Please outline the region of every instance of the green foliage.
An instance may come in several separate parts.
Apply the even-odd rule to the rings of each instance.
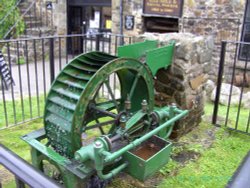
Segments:
[[[18,8],[17,8],[12,11],[12,7],[15,6],[16,2],[16,0],[2,0],[0,4],[0,18],[1,22],[0,33],[0,39],[3,39],[4,36],[8,31],[16,22],[16,21],[20,20],[17,24],[14,30],[14,34],[13,32],[12,35],[17,36],[23,32],[25,28],[25,25],[22,19],[20,19],[21,14]],[[11,15],[10,13],[3,21],[3,19],[9,12],[10,11],[11,11]]]
[[[27,63],[26,62],[24,57],[20,57],[17,63],[17,64],[21,64],[20,65]]]
[[[160,169],[160,172],[161,174],[166,176],[167,175],[173,171],[173,170],[177,169],[179,165],[178,164],[178,163],[171,159],[170,159],[167,165]]]

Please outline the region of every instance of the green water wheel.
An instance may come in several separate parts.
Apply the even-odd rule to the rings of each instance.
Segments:
[[[129,98],[131,102],[131,112],[135,112],[141,109],[141,103],[143,99],[147,100],[149,105],[149,109],[152,110],[154,105],[154,100],[153,81],[151,73],[148,68],[144,64],[137,60],[128,58],[120,58],[99,52],[90,52],[79,56],[73,59],[59,74],[52,85],[46,101],[44,120],[45,131],[50,144],[56,151],[65,156],[72,158],[75,151],[79,149],[82,145],[82,137],[85,132],[94,131],[98,130],[100,135],[105,134],[110,134],[115,126],[115,122],[120,113],[124,111],[125,100]],[[112,83],[116,81],[111,79],[111,75],[116,78],[119,84],[119,89],[112,87]],[[105,100],[100,100],[100,92],[108,93],[108,98]],[[108,117],[104,122],[100,122],[99,118]]]

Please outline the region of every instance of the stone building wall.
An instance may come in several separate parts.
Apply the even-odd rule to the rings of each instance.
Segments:
[[[219,64],[221,41],[226,40],[236,41],[240,40],[245,7],[246,1],[244,0],[201,0],[197,1],[193,0],[186,0],[184,6],[183,17],[181,18],[180,27],[180,32],[188,32],[200,35],[210,36],[214,38],[215,44],[213,55],[213,60],[211,63],[211,68],[208,73],[212,81],[217,81],[217,76]],[[230,77],[232,70],[229,64],[226,64],[225,71]],[[232,52],[231,57],[235,56]],[[229,60],[231,60],[230,56],[228,56]],[[228,81],[228,78],[224,79]]]
[[[235,39],[236,33],[234,28],[240,28],[243,18],[246,1],[244,0],[184,0],[183,10],[183,14],[179,21],[180,31],[186,32],[190,32],[201,35],[218,35],[219,39]],[[127,1],[123,0],[123,22],[125,15],[135,15],[135,26],[133,30],[127,30],[123,28],[123,34],[137,35],[143,33],[144,33],[143,16],[143,0],[129,0]],[[119,8],[120,4],[120,1],[112,1],[112,33],[119,33],[120,29],[119,27],[120,23],[120,12]],[[228,31],[232,29],[235,33],[228,33],[225,30],[226,27]],[[201,21],[196,23],[195,21]]]
[[[232,41],[240,40],[243,18],[246,1],[247,0],[184,0],[183,10],[183,14],[181,18],[179,18],[179,31],[184,33],[188,32],[200,36],[209,36],[215,40],[215,46],[213,54],[213,60],[210,64],[210,69],[208,66],[204,73],[208,73],[211,80],[216,81],[217,77],[220,49],[220,45],[222,40],[234,40]],[[143,0],[125,1],[123,1],[124,6],[123,17],[123,22],[126,15],[134,15],[135,26],[133,30],[127,30],[123,27],[123,35],[137,36],[144,33],[145,29],[143,23],[144,18],[142,14],[143,14]],[[112,33],[119,33],[120,29],[120,18],[119,1],[112,1],[112,15],[117,15],[112,17],[113,26],[112,27]]]
[[[143,1],[141,0],[123,0],[123,6],[124,4],[123,13],[123,22],[125,22],[125,20],[124,16],[129,15],[133,15],[134,17],[135,25],[133,29],[134,30],[127,30],[123,28],[123,33],[124,35],[133,36],[138,36],[138,35],[143,33],[143,19],[142,15],[143,11]],[[112,3],[112,33],[117,34],[119,34],[120,28],[120,1],[115,1],[113,0]]]
[[[61,1],[57,1],[57,3],[54,3],[53,11],[53,15],[54,25],[56,26],[57,34],[59,35],[63,35],[67,34],[67,0],[59,0]]]
[[[52,2],[52,9],[47,9],[46,6],[46,2],[48,2],[49,1],[42,0],[38,0],[36,4],[37,12],[42,15],[42,19],[43,25],[47,25],[52,28],[55,29],[56,33],[56,35],[66,35],[67,33],[67,0],[59,0],[61,1],[53,0],[49,2]]]
[[[188,116],[178,122],[175,127],[171,137],[178,137],[187,132],[200,123],[204,110],[204,106],[205,94],[204,87],[207,80],[208,76],[204,71],[210,63],[212,59],[213,45],[213,40],[209,37],[196,36],[192,34],[188,33],[157,34],[145,33],[139,40],[141,41],[145,39],[154,40],[160,40],[160,46],[167,45],[172,40],[176,40],[176,48],[172,65],[166,70],[163,69],[157,72],[155,83],[156,94],[155,98],[157,106],[165,106],[175,102],[180,108],[189,110]]]

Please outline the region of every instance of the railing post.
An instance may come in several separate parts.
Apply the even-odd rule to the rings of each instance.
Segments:
[[[22,182],[16,175],[15,180],[16,184],[16,188],[25,188],[25,186],[24,182]]]
[[[96,41],[95,50],[98,51],[100,50],[100,38],[101,34],[99,32],[96,36],[96,40],[95,43]]]
[[[14,176],[15,174],[17,188],[18,187],[24,187],[24,184],[30,186],[28,187],[43,188],[59,188],[60,186],[51,179],[43,174],[43,173],[21,158],[19,156],[8,149],[1,144],[0,145],[0,164],[10,171]]]
[[[212,124],[216,125],[218,112],[219,102],[221,87],[223,76],[224,68],[225,58],[226,50],[226,46],[227,42],[226,41],[222,41],[221,45],[221,49],[220,58],[218,74],[217,82],[216,97],[215,95],[214,107],[212,120]]]
[[[55,78],[55,71],[54,56],[54,38],[50,38],[49,41],[50,39],[50,51],[49,55],[50,63],[50,78],[51,84],[52,84]]]

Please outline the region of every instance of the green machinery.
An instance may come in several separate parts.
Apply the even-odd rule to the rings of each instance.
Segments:
[[[167,139],[171,133],[174,123],[187,114],[188,110],[180,110],[174,105],[161,108],[154,107],[154,78],[159,68],[166,68],[171,64],[174,48],[174,42],[157,49],[157,41],[146,41],[140,43],[119,47],[118,52],[118,57],[99,52],[91,52],[80,55],[72,60],[59,74],[52,85],[47,98],[44,115],[44,129],[35,131],[22,137],[31,146],[32,162],[35,167],[45,172],[45,165],[53,166],[64,186],[69,188],[90,186],[92,181],[92,187],[97,187],[92,179],[98,179],[97,184],[104,185],[106,181],[123,171],[142,181],[168,162],[171,144]],[[119,89],[112,87],[116,78],[119,83]],[[106,97],[100,96],[102,92],[107,93]]]

